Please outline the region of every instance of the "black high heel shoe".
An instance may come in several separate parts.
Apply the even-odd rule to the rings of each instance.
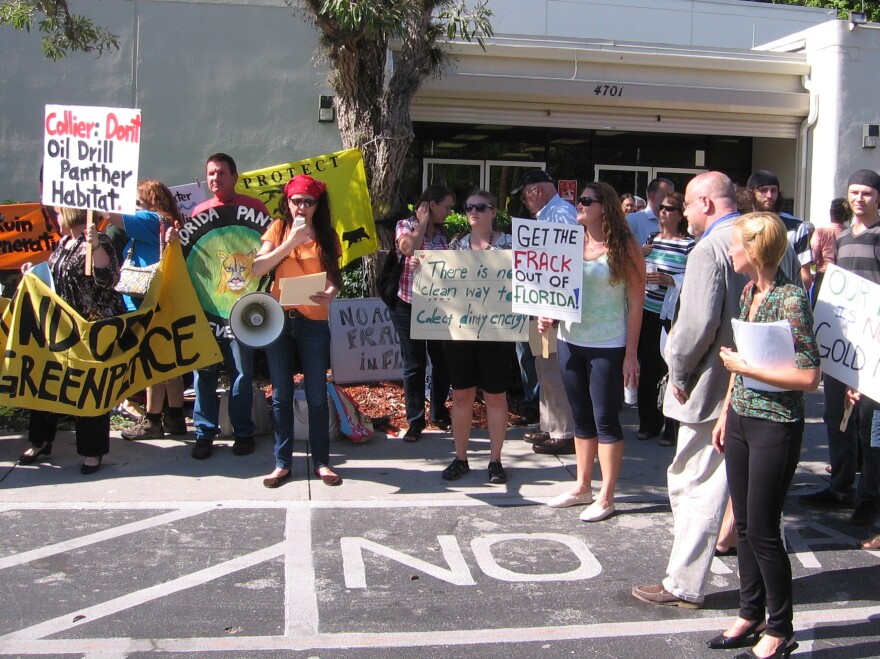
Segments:
[[[92,474],[96,472],[100,469],[102,462],[103,456],[98,456],[98,463],[95,465],[86,465],[85,463],[81,464],[80,470],[81,474],[86,475]]]
[[[30,465],[37,461],[40,456],[47,456],[51,454],[52,446],[52,442],[45,442],[38,448],[33,446],[27,451],[34,451],[31,453],[25,452],[20,455],[18,459],[18,465]]]
[[[733,649],[742,647],[747,644],[748,639],[754,636],[756,641],[761,632],[763,632],[764,628],[759,629],[764,623],[764,619],[753,622],[742,634],[735,636],[725,636],[723,633],[707,641],[707,646],[711,649]]]
[[[736,655],[733,659],[787,659],[793,651],[799,647],[798,643],[794,641],[794,635],[792,634],[783,641],[772,654],[762,658],[758,657],[754,652],[752,648],[743,653]]]

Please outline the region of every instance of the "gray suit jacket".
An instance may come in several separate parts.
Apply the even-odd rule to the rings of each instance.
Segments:
[[[688,258],[680,298],[680,306],[666,345],[665,355],[669,368],[669,383],[664,400],[664,415],[686,423],[699,423],[719,418],[729,383],[729,374],[719,357],[719,347],[734,347],[731,319],[740,317],[740,295],[748,280],[748,276],[735,273],[728,254],[735,216],[718,223],[706,237],[699,241]],[[793,249],[789,246],[780,266],[792,281],[800,282],[800,267]],[[683,405],[675,399],[671,384],[690,394],[688,399]]]

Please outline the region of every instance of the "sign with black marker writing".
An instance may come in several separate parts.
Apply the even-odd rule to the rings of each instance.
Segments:
[[[528,318],[511,310],[511,252],[507,250],[416,250],[415,255],[419,262],[413,286],[411,333],[412,338],[433,339],[510,341],[528,341]]]
[[[353,299],[335,299],[331,302],[329,319],[331,335],[331,362],[334,380],[338,383],[366,382],[403,379],[403,369],[398,337],[391,321],[390,310],[379,298],[357,298]]]
[[[880,401],[880,352],[877,348],[880,340],[880,286],[830,263],[824,276],[814,312],[814,330],[818,345],[822,371],[876,401]]]
[[[516,312],[561,320],[577,322],[581,321],[582,297],[584,228],[580,225],[568,225],[517,218],[513,218],[513,260],[512,309]]]
[[[141,133],[141,112],[137,109],[78,106],[46,105],[45,111],[42,203],[48,206],[57,206],[121,213],[133,214],[136,209],[136,191],[138,180],[138,162]]]

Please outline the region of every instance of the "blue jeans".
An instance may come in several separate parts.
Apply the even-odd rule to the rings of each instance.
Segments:
[[[229,396],[229,414],[235,438],[253,438],[254,426],[252,418],[253,388],[253,350],[242,345],[236,339],[218,339],[217,341],[231,385]],[[196,396],[193,416],[197,441],[212,441],[219,433],[219,402],[216,392],[220,367],[220,362],[209,367],[197,370],[194,377]]]
[[[399,338],[399,346],[404,366],[403,379],[407,421],[410,426],[425,426],[425,375],[428,356],[430,356],[432,367],[431,404],[431,420],[435,422],[450,417],[445,404],[449,394],[450,381],[442,341],[417,339],[410,338],[411,305],[399,300],[391,312],[391,319]]]
[[[516,342],[516,351],[521,373],[523,391],[522,410],[531,410],[538,413],[539,407],[539,383],[537,373],[535,367],[535,358],[532,353],[528,342]]]
[[[287,317],[284,331],[277,341],[266,348],[267,357],[273,389],[272,409],[274,429],[274,451],[276,468],[290,469],[292,464],[293,436],[293,360],[294,350],[298,351],[303,370],[309,422],[309,444],[314,469],[329,465],[329,412],[326,377],[329,364],[330,346],[329,322]]]

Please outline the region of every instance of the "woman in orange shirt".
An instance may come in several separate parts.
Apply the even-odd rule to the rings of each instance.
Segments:
[[[273,390],[273,408],[275,469],[262,483],[270,488],[278,487],[291,476],[293,437],[293,377],[292,358],[295,351],[302,365],[309,420],[309,441],[314,472],[326,485],[339,485],[343,480],[329,467],[329,409],[327,397],[326,378],[330,358],[329,304],[341,288],[339,261],[341,250],[338,238],[330,222],[330,210],[326,184],[307,175],[296,175],[284,188],[284,198],[279,207],[281,218],[275,221],[262,237],[262,246],[253,262],[252,271],[257,278],[272,271],[276,280],[303,275],[325,272],[327,276],[326,289],[309,297],[313,304],[285,307],[285,330],[277,341],[266,348]],[[272,285],[272,295],[280,298],[280,286]]]

